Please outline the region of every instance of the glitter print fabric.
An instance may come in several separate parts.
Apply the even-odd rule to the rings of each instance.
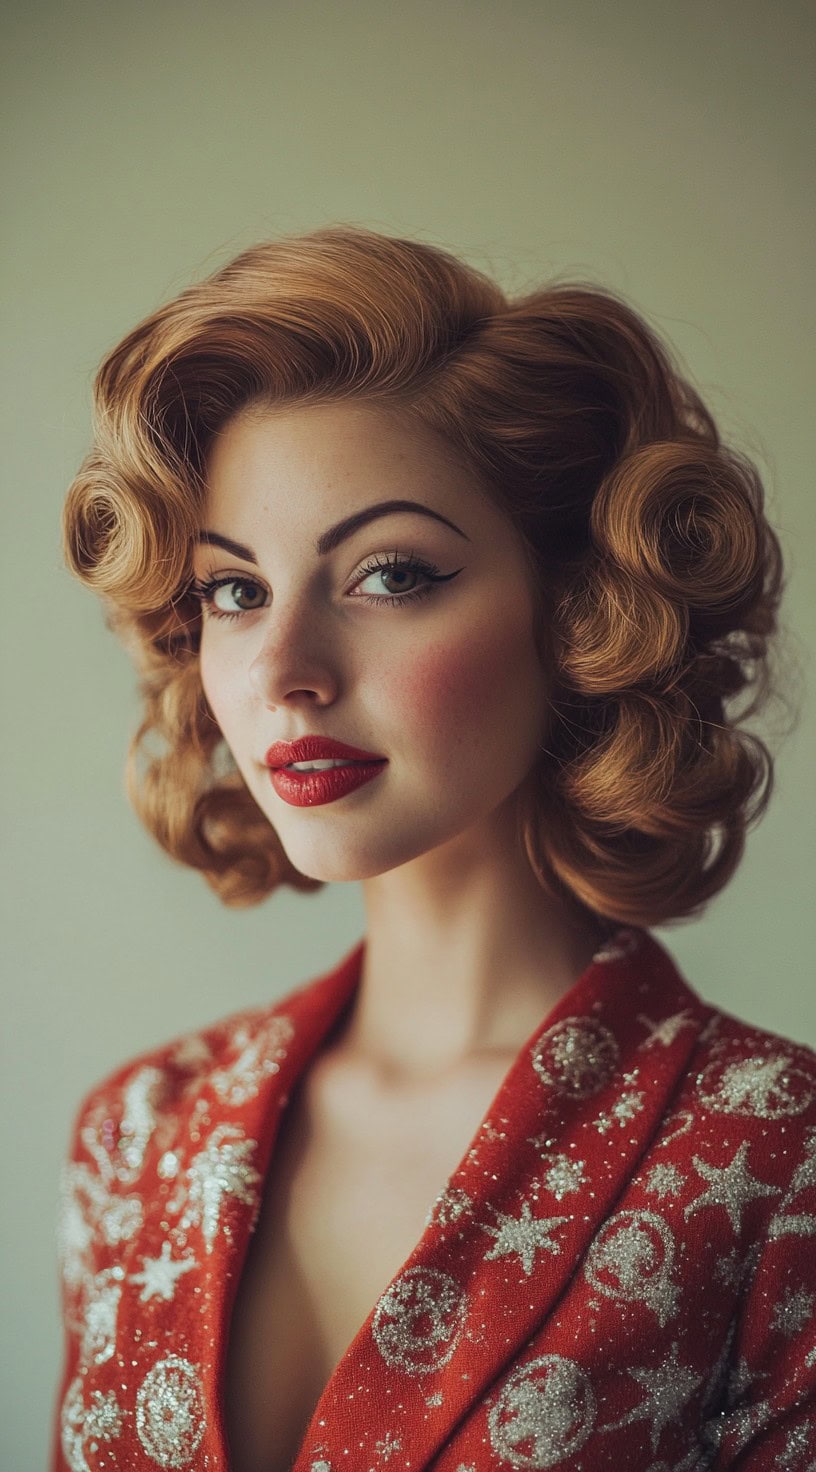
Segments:
[[[646,932],[627,930],[605,947],[522,1048],[443,1192],[429,1207],[423,1235],[337,1364],[315,1409],[293,1472],[495,1472],[552,1468],[567,1472],[698,1472],[711,1468],[758,1472],[805,1472],[816,1467],[816,1057],[811,1051],[719,1013],[695,996],[662,946]],[[163,1468],[228,1472],[219,1383],[234,1284],[241,1273],[285,1104],[359,983],[362,941],[337,967],[267,1009],[244,1013],[127,1065],[90,1093],[80,1110],[64,1175],[60,1246],[67,1351],[57,1407],[52,1472],[151,1472]]]

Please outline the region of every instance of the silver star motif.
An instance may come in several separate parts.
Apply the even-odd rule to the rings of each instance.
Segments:
[[[551,1137],[545,1132],[533,1137],[527,1137],[527,1142],[543,1153],[549,1150],[556,1142],[555,1137]]]
[[[545,1250],[557,1254],[561,1250],[559,1244],[551,1238],[551,1231],[569,1219],[565,1217],[532,1218],[529,1202],[525,1201],[522,1206],[521,1216],[517,1218],[496,1212],[499,1226],[482,1225],[481,1229],[497,1238],[494,1245],[485,1255],[486,1260],[517,1252],[523,1263],[525,1274],[529,1277],[532,1271],[537,1250]]]
[[[729,1253],[718,1258],[714,1268],[715,1276],[728,1288],[733,1288],[737,1286],[742,1278],[744,1265],[743,1260],[738,1251],[734,1249]]]
[[[642,1110],[644,1094],[640,1091],[629,1090],[622,1093],[611,1107],[610,1113],[621,1125],[630,1120]]]
[[[741,1230],[742,1212],[751,1200],[776,1194],[779,1188],[760,1181],[752,1176],[746,1165],[748,1142],[744,1140],[728,1166],[724,1168],[715,1167],[694,1156],[693,1163],[696,1170],[709,1184],[706,1190],[684,1209],[686,1217],[707,1206],[720,1206],[725,1209],[736,1234]]]
[[[376,1453],[385,1461],[390,1460],[391,1456],[402,1448],[402,1442],[400,1438],[394,1436],[388,1431],[385,1437],[377,1441],[375,1448]]]
[[[164,1241],[159,1258],[142,1257],[143,1271],[130,1276],[128,1281],[143,1285],[139,1300],[144,1303],[157,1296],[165,1301],[171,1301],[174,1296],[176,1282],[179,1277],[198,1265],[194,1258],[190,1257],[180,1260],[171,1260],[171,1243]]]
[[[653,1370],[646,1368],[629,1369],[628,1373],[647,1391],[646,1398],[615,1425],[616,1429],[643,1419],[652,1419],[651,1436],[652,1451],[656,1452],[661,1437],[667,1425],[677,1420],[678,1415],[702,1381],[703,1377],[678,1361],[678,1346],[676,1342],[671,1345],[670,1355],[667,1361]]]
[[[767,1379],[767,1371],[754,1374],[749,1370],[747,1361],[743,1356],[728,1376],[726,1403],[729,1410],[742,1405],[755,1411],[759,1417],[763,1412],[768,1403],[760,1401],[755,1388],[761,1381]]]
[[[729,1370],[736,1331],[736,1320],[733,1320],[720,1355],[709,1379],[702,1409],[704,1419],[700,1429],[701,1443],[710,1451],[721,1450],[726,1432],[735,1439],[737,1450],[741,1450],[755,1433],[775,1415],[769,1401],[760,1399],[755,1386],[767,1378],[767,1374],[752,1375],[744,1358]]]
[[[91,1394],[91,1403],[85,1420],[84,1433],[86,1437],[99,1439],[108,1442],[121,1434],[124,1419],[124,1415],[116,1401],[114,1392],[103,1393],[96,1389]]]
[[[659,1041],[665,1048],[671,1045],[681,1030],[685,1027],[693,1024],[693,1018],[687,1009],[655,1023],[645,1014],[638,1014],[637,1020],[649,1029],[649,1034],[640,1045],[641,1049],[649,1048]]]
[[[585,1179],[585,1161],[573,1160],[565,1154],[542,1155],[542,1162],[546,1167],[542,1177],[543,1186],[559,1200],[565,1195],[578,1191]]]
[[[643,1109],[643,1091],[629,1090],[621,1093],[608,1112],[600,1112],[594,1122],[595,1127],[600,1134],[605,1134],[612,1128],[615,1123],[622,1127]]]
[[[791,1183],[789,1194],[791,1198],[807,1187],[816,1185],[816,1130],[811,1129],[808,1133],[805,1150],[805,1158],[795,1170]]]
[[[808,1450],[810,1446],[810,1427],[806,1424],[801,1424],[787,1431],[785,1445],[779,1453],[774,1463],[774,1472],[790,1472],[790,1469],[801,1467],[802,1472],[813,1472],[816,1467],[816,1459],[809,1461],[807,1465],[799,1460]]]
[[[664,1196],[675,1196],[679,1195],[685,1183],[685,1177],[676,1166],[659,1164],[652,1167],[647,1179],[645,1189],[649,1192],[657,1195],[659,1200]]]
[[[787,1290],[776,1306],[771,1322],[771,1327],[788,1337],[792,1337],[808,1322],[812,1315],[816,1296],[803,1288]]]
[[[744,1399],[748,1392],[753,1389],[755,1380],[759,1384],[760,1379],[766,1379],[766,1375],[751,1375],[747,1359],[740,1359],[728,1375],[728,1405],[730,1409]]]
[[[472,1210],[473,1203],[467,1193],[463,1189],[447,1186],[438,1196],[427,1213],[425,1220],[425,1225],[436,1224],[442,1226],[446,1226],[455,1222],[463,1215]]]

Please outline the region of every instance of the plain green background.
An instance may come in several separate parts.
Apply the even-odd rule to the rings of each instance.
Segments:
[[[801,719],[779,755],[777,794],[737,876],[701,921],[662,932],[695,988],[723,1007],[806,1042],[816,1043],[812,650],[816,647],[813,401],[814,294],[812,138],[813,15],[797,4],[557,0],[227,3],[27,3],[6,14],[4,49],[6,376],[4,391],[3,692],[8,740],[4,769],[4,1126],[2,1467],[18,1472],[43,1468],[61,1353],[53,1237],[58,1173],[80,1094],[126,1056],[241,1006],[271,999],[334,963],[363,931],[357,887],[332,886],[312,898],[285,891],[254,911],[228,912],[194,873],[173,866],[141,830],[124,797],[121,766],[137,716],[134,674],[92,599],[61,566],[59,516],[63,494],[90,441],[90,379],[102,355],[146,313],[253,241],[342,221],[421,238],[455,251],[517,291],[567,271],[622,292],[674,346],[729,439],[756,458],[788,560],[788,657]]]

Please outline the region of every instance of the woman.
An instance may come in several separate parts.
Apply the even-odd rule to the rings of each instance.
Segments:
[[[129,758],[129,793],[143,821],[170,855],[199,870],[226,905],[254,905],[284,883],[308,892],[330,881],[362,882],[366,935],[335,967],[267,1008],[242,1013],[127,1063],[85,1098],[66,1170],[62,1242],[67,1350],[53,1467],[231,1469],[235,1472],[506,1469],[803,1469],[815,1459],[816,1057],[808,1050],[719,1013],[696,996],[647,927],[698,912],[732,875],[770,790],[771,758],[738,724],[760,702],[781,587],[781,561],[753,464],[723,444],[709,412],[649,327],[619,298],[586,284],[554,284],[512,301],[487,277],[432,246],[337,226],[254,247],[147,318],[105,360],[96,379],[97,438],[67,497],[64,540],[71,569],[97,592],[139,666],[146,711]]]

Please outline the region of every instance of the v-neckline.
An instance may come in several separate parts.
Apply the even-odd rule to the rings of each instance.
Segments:
[[[648,932],[619,930],[597,951],[577,978],[540,1020],[511,1062],[466,1148],[429,1213],[419,1240],[373,1305],[334,1366],[313,1407],[290,1472],[309,1472],[308,1451],[319,1438],[318,1429],[336,1386],[359,1353],[371,1321],[380,1306],[404,1276],[433,1255],[440,1227],[434,1220],[434,1207],[455,1188],[454,1183],[478,1165],[495,1120],[508,1127],[511,1149],[515,1135],[512,1103],[518,1100],[520,1085],[529,1073],[530,1054],[544,1034],[566,1018],[599,1011],[602,985],[610,969],[606,963],[611,959],[625,959],[615,949],[621,936],[636,936],[638,948],[644,943],[671,963]],[[364,937],[333,971],[321,979],[326,989],[315,1017],[301,1029],[300,1047],[293,1046],[294,1064],[287,1077],[285,1099],[269,1097],[258,1142],[264,1192],[274,1162],[274,1152],[286,1106],[345,1010],[352,1004],[360,982],[365,944]],[[248,1259],[251,1232],[247,1229],[240,1242],[235,1242],[229,1289],[224,1293],[218,1336],[222,1356],[219,1375],[220,1405],[225,1452],[227,1444],[223,1403],[227,1349],[234,1305]],[[484,1178],[492,1174],[486,1169],[481,1178],[481,1194],[474,1199],[473,1214],[484,1213],[491,1190]]]

